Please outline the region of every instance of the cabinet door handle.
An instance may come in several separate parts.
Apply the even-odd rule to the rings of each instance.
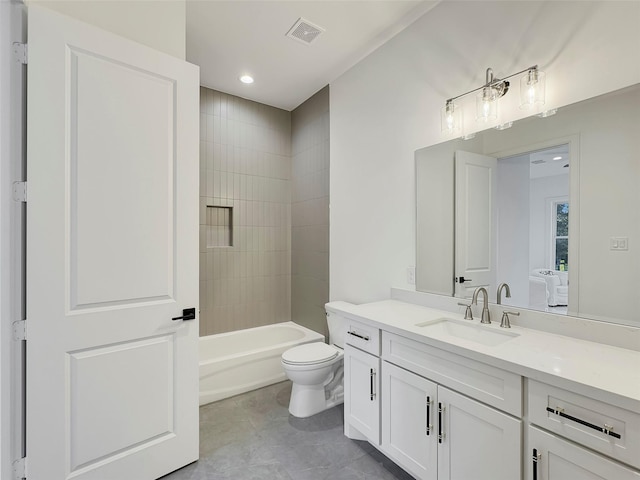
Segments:
[[[346,333],[353,336],[368,342],[370,339],[370,337],[368,336],[359,334],[353,331],[350,330]]]
[[[426,435],[429,437],[432,426],[430,423],[430,409],[431,405],[430,396],[426,396]]]
[[[445,407],[440,401],[438,404],[438,443],[442,443],[445,437],[445,435],[443,427],[443,414],[445,411]]]
[[[532,466],[533,480],[537,480],[537,467],[538,463],[541,459],[542,455],[538,454],[538,450],[534,448],[533,451],[532,462]]]
[[[546,407],[546,411],[575,422],[598,431],[600,432],[618,439],[621,439],[621,435],[613,431],[613,426],[606,424],[602,427],[599,426],[578,418],[564,413],[564,409],[560,407],[557,407],[554,409],[550,407]]]
[[[370,370],[370,401],[374,401],[376,394],[374,389],[375,377],[376,373],[374,369],[372,367]]]

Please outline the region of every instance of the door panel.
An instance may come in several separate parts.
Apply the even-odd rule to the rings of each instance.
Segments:
[[[173,398],[174,394],[173,365],[174,335],[153,338],[95,349],[69,353],[69,376],[68,395],[69,401],[71,471],[83,468],[135,446],[139,447],[164,435],[173,435],[174,419]],[[117,430],[109,427],[115,421],[122,425]],[[96,442],[95,432],[103,432],[100,442]],[[110,398],[107,410],[102,404],[105,398]],[[151,364],[156,374],[148,378]]]
[[[27,354],[27,450],[30,480],[154,479],[198,459],[198,321],[172,321],[185,308],[198,307],[198,70],[195,66],[38,6],[29,7],[28,121],[27,288],[28,345]]]
[[[438,402],[444,409],[442,416],[443,421],[439,427],[443,433],[443,441],[439,444],[438,459],[438,480],[512,480],[521,477],[521,421],[441,386],[438,386]]]
[[[345,392],[344,408],[345,422],[355,428],[370,441],[375,444],[380,445],[380,420],[379,373],[380,359],[349,345],[345,345],[344,370]]]
[[[470,298],[475,288],[480,287],[490,288],[495,281],[493,277],[495,273],[495,252],[494,231],[496,227],[496,174],[497,160],[491,157],[463,151],[455,151],[455,158],[455,256],[455,278],[472,279],[463,283],[456,282],[456,296]]]
[[[69,166],[70,272],[71,310],[173,298],[174,263],[175,201],[173,188],[175,173],[174,143],[176,94],[174,81],[160,75],[70,47],[67,75],[69,79]],[[144,132],[130,125],[144,125]]]
[[[531,425],[528,429],[528,437],[529,453],[525,467],[527,480],[640,480],[640,472],[635,471],[628,467],[592,452],[573,443],[566,441],[555,435],[543,431]],[[536,449],[539,459],[535,468],[532,459],[532,449]]]
[[[419,479],[434,480],[437,476],[437,385],[434,383],[387,362],[382,362],[382,385],[383,393],[382,402],[384,406],[382,414],[382,449],[401,466]]]

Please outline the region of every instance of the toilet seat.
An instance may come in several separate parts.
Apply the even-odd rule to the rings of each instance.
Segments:
[[[294,347],[286,351],[282,355],[282,362],[289,365],[315,365],[327,362],[336,358],[340,353],[337,348],[334,347],[321,342],[315,342]]]

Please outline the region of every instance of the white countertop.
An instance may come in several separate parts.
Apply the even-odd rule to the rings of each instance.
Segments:
[[[479,319],[463,321],[463,315],[393,300],[386,300],[367,304],[355,305],[344,302],[330,302],[327,307],[340,312],[350,318],[374,325],[384,330],[491,365],[543,382],[547,383],[604,401],[632,411],[640,412],[640,352],[516,326],[509,329],[499,328],[500,318],[492,318],[492,325],[481,325]],[[445,317],[483,328],[519,335],[499,345],[488,346],[469,340],[423,328],[416,325]]]

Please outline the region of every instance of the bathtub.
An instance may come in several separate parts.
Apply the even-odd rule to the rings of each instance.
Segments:
[[[199,367],[200,391],[199,400],[202,405],[285,380],[286,376],[281,365],[281,356],[284,351],[297,345],[314,342],[324,341],[324,336],[290,321],[271,325],[202,337],[199,341]]]

